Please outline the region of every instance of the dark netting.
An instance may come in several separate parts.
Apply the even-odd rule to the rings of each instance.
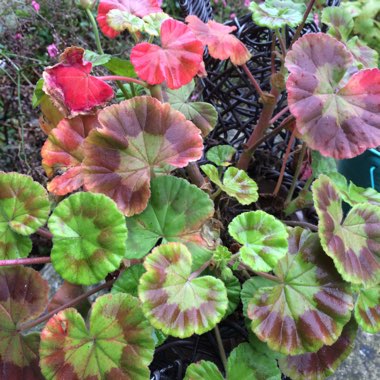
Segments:
[[[247,77],[242,70],[234,66],[228,61],[221,61],[213,59],[206,54],[205,61],[208,76],[201,80],[201,90],[203,99],[212,104],[218,110],[219,116],[218,126],[210,133],[205,143],[207,148],[220,144],[229,144],[238,148],[246,141],[257,121],[262,109],[257,93],[252,87]],[[235,34],[248,47],[253,57],[247,64],[250,70],[263,89],[268,91],[270,87],[272,30],[254,25],[250,13],[242,18],[230,20],[226,25],[237,27]],[[185,14],[194,14],[206,21],[212,17],[212,13],[209,0],[183,0],[180,2]],[[314,22],[306,25],[302,33],[319,32],[320,30]],[[286,97],[283,93],[277,107],[275,114],[286,105]],[[286,34],[288,47],[294,33],[292,29],[288,28]],[[329,0],[326,5],[333,6],[339,5],[340,0]],[[273,139],[266,142],[266,149],[273,149]],[[276,138],[281,136],[285,139],[286,131]],[[279,60],[276,60],[276,65],[280,64]],[[282,121],[285,115],[276,124]]]

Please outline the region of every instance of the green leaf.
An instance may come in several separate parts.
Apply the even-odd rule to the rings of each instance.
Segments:
[[[203,102],[193,102],[189,101],[189,98],[194,89],[194,80],[188,84],[176,90],[167,89],[166,92],[168,97],[168,101],[174,109],[184,114],[186,118],[194,123],[202,132],[203,137],[207,136],[212,129],[216,126],[218,118],[218,114],[215,108],[211,104]]]
[[[193,363],[187,367],[186,373],[184,379],[185,380],[224,380],[224,378],[220,372],[218,368],[214,363],[209,361],[202,360],[196,363]]]
[[[374,334],[380,332],[380,284],[373,287],[366,289],[361,289],[358,297],[356,301],[354,312],[355,312],[355,317],[361,328],[367,332]]]
[[[251,327],[260,340],[265,341],[271,349],[289,355],[296,355],[310,351],[316,351],[324,345],[330,345],[336,342],[340,335],[345,324],[349,321],[353,307],[353,301],[349,285],[343,281],[337,272],[330,258],[324,254],[319,241],[318,234],[297,228],[290,230],[289,245],[289,252],[277,265],[273,271],[279,279],[279,284],[258,289],[249,304],[247,313],[252,322]]]
[[[229,195],[237,199],[240,204],[247,205],[257,201],[258,197],[258,188],[256,182],[252,180],[244,170],[240,170],[234,167],[229,167],[224,174],[222,183],[219,178],[218,170],[215,166],[210,164],[200,166],[202,170],[209,178],[213,182],[225,192]]]
[[[18,266],[16,267],[0,268],[0,368],[1,378],[6,379],[34,379],[39,380],[43,378],[38,365],[38,360],[39,334],[33,334],[25,335],[20,333],[19,329],[21,325],[39,316],[45,309],[48,299],[48,284],[34,269]]]
[[[318,231],[322,245],[327,254],[332,258],[337,269],[345,280],[358,284],[374,285],[380,282],[380,236],[378,232],[380,229],[380,208],[376,206],[361,203],[354,206],[349,212],[344,221],[343,219],[342,202],[342,197],[338,188],[330,178],[322,174],[314,183],[312,188],[315,206],[319,219],[319,227]]]
[[[305,4],[296,3],[290,0],[267,0],[263,3],[259,4],[253,1],[250,4],[249,8],[252,12],[253,21],[258,25],[272,29],[284,28],[287,25],[291,27],[295,27],[299,25],[303,18],[306,8]]]
[[[144,22],[141,18],[136,16],[130,12],[118,9],[112,9],[106,14],[107,22],[108,26],[117,31],[120,32],[127,30],[131,33],[135,33],[143,30],[144,26]]]
[[[254,277],[244,282],[240,295],[243,306],[243,313],[245,317],[248,317],[247,313],[248,305],[252,298],[258,291],[260,288],[274,286],[276,285],[276,283],[268,279],[261,277]]]
[[[213,254],[213,255],[212,259],[215,264],[216,268],[221,269],[225,268],[232,257],[232,254],[227,247],[220,245],[219,244]]]
[[[277,365],[276,360],[254,350],[249,343],[242,343],[232,351],[228,359],[227,374],[227,380],[258,380],[262,379],[269,380],[281,380],[281,373]]]
[[[128,77],[135,78],[138,76],[137,75],[132,64],[129,60],[125,60],[120,58],[114,57],[113,57],[106,63],[102,65],[105,67],[115,75],[123,76]]]
[[[96,283],[104,279],[107,274],[117,269],[125,254],[127,231],[124,217],[111,199],[101,194],[96,194],[80,192],[72,195],[65,199],[57,206],[49,220],[49,228],[53,235],[53,246],[51,254],[51,259],[55,270],[66,280],[72,283],[87,285]]]
[[[243,245],[239,252],[242,261],[254,270],[267,272],[271,270],[281,258],[285,256],[288,248],[287,233],[285,226],[273,216],[262,211],[254,211],[241,214],[234,218],[228,227],[229,233],[236,241]]]
[[[218,145],[209,149],[206,154],[206,158],[213,163],[218,166],[227,166],[231,165],[231,161],[233,157],[236,152],[236,149],[229,145]]]
[[[323,9],[321,21],[325,24],[329,26],[328,33],[339,40],[345,42],[347,42],[350,35],[353,29],[354,25],[354,21],[352,15],[342,7],[333,7],[327,7]]]
[[[152,13],[147,15],[142,18],[144,22],[143,28],[142,31],[150,35],[151,36],[158,37],[160,34],[161,24],[167,19],[171,17],[167,14],[163,12],[158,12],[156,13]]]
[[[231,314],[235,311],[238,306],[240,302],[240,294],[241,288],[239,280],[234,276],[232,275],[230,276],[222,276],[221,280],[222,280],[227,290],[228,306],[224,317],[225,317]]]
[[[145,273],[145,270],[142,264],[136,264],[126,269],[123,273],[122,271],[121,275],[117,279],[112,288],[112,293],[126,293],[136,297],[138,296],[138,288],[139,280],[143,273]]]
[[[360,40],[358,36],[354,36],[348,41],[346,45],[354,57],[356,62],[356,66],[360,69],[373,68],[377,68],[379,59],[379,53],[375,50],[367,46],[364,42]]]
[[[332,172],[337,172],[337,165],[335,159],[328,157],[323,156],[317,151],[312,150],[311,152],[312,160],[312,164],[311,164],[314,177],[316,178],[321,174],[326,174]]]
[[[280,359],[279,364],[282,372],[293,380],[302,380],[306,379],[311,380],[322,380],[333,374],[340,365],[348,356],[352,351],[357,330],[357,325],[354,320],[351,320],[344,328],[341,335],[335,343],[331,345],[326,345],[314,353],[307,353],[295,356],[288,356]]]
[[[87,61],[91,62],[93,67],[101,65],[104,65],[111,60],[112,56],[108,54],[99,54],[95,52],[89,50],[85,50],[84,56],[84,60]]]
[[[53,316],[46,325],[41,334],[40,356],[41,356],[40,364],[42,372],[47,380],[71,379],[86,380],[90,378],[97,379],[123,379],[146,380],[149,376],[149,365],[153,358],[154,346],[152,335],[152,329],[142,313],[138,300],[130,295],[118,293],[120,294],[109,294],[99,297],[93,305],[88,318],[88,330],[85,322],[79,313],[73,308],[66,309]]]
[[[46,93],[42,90],[44,82],[43,78],[41,78],[37,81],[32,97],[32,108],[36,108],[41,102],[42,98],[45,94]]]
[[[192,261],[191,254],[183,244],[177,243],[167,243],[156,248],[145,258],[144,265],[147,272],[140,278],[139,295],[144,313],[154,327],[160,329],[166,334],[182,338],[188,337],[194,334],[201,334],[212,329],[224,316],[228,306],[227,291],[222,281],[211,276],[197,277],[197,273],[191,273]]]
[[[194,256],[203,256],[205,251],[211,256],[209,249],[213,249],[206,240],[203,233],[203,226],[209,218],[211,218],[214,212],[213,203],[205,192],[195,186],[190,184],[185,180],[169,176],[162,176],[155,179],[151,182],[151,196],[147,208],[140,214],[126,219],[129,235],[127,242],[127,246],[126,257],[130,259],[144,257],[156,244],[162,238],[162,243],[171,242],[181,242],[188,246]]]
[[[0,259],[9,259],[26,257],[31,250],[32,246],[31,242],[28,236],[33,233],[40,227],[44,225],[48,217],[50,210],[50,205],[46,190],[38,183],[28,176],[16,173],[6,173],[0,172]]]

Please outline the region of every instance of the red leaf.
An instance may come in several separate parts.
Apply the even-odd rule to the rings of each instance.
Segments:
[[[81,114],[90,112],[93,108],[104,104],[112,98],[114,94],[111,86],[96,77],[89,75],[92,68],[92,63],[83,61],[84,49],[76,47],[71,47],[66,49],[60,58],[60,62],[53,66],[46,68],[43,74],[44,82],[43,90],[50,96],[55,104],[64,115],[72,117]]]
[[[210,55],[214,58],[222,60],[231,59],[231,62],[235,65],[243,65],[250,59],[251,55],[245,45],[234,36],[230,34],[237,29],[234,27],[230,27],[211,20],[207,24],[203,23],[197,16],[190,15],[185,19],[189,27],[203,44],[208,46]]]
[[[134,15],[139,17],[143,17],[152,13],[163,12],[156,0],[101,0],[99,4],[97,20],[100,28],[104,34],[110,38],[115,38],[120,32],[116,31],[108,25],[107,20],[107,15],[110,10],[116,9],[128,12]]]
[[[70,119],[63,119],[51,132],[48,139],[42,148],[41,154],[43,159],[42,164],[48,176],[52,176],[58,169],[64,171],[64,173],[54,178],[48,185],[48,190],[57,195],[64,195],[77,189],[83,185],[83,181],[82,168],[81,164],[83,159],[83,148],[82,143],[92,129],[100,126],[96,115],[83,115]]]
[[[135,46],[132,50],[130,58],[139,77],[151,85],[160,84],[166,80],[167,86],[171,89],[176,89],[190,82],[197,73],[202,70],[203,54],[203,46],[201,42],[197,40],[190,28],[183,23],[172,19],[168,19],[161,24],[161,47],[150,43],[141,43]]]

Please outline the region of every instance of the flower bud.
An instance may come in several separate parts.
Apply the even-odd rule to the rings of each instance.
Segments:
[[[76,2],[78,6],[79,6],[84,9],[92,9],[94,6],[96,2],[96,0],[77,0]]]

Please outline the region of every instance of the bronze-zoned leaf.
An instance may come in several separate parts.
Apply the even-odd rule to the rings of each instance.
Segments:
[[[273,271],[279,279],[278,283],[270,287],[259,288],[248,305],[248,315],[252,322],[252,329],[259,338],[267,343],[270,348],[285,354],[296,355],[310,351],[316,351],[324,345],[331,345],[338,339],[344,326],[350,318],[353,307],[353,301],[348,284],[343,281],[337,272],[331,259],[323,252],[317,234],[297,228],[290,230],[289,245],[289,253],[279,261]]]
[[[185,167],[189,162],[198,160],[202,156],[203,145],[199,129],[179,112],[172,109],[169,104],[163,104],[153,97],[143,96],[131,99],[103,109],[97,116],[102,127],[92,131],[85,140],[84,181],[87,190],[103,193],[111,197],[127,217],[140,213],[146,208],[150,195],[150,180],[152,171],[170,165],[177,167]]]
[[[357,300],[355,306],[355,317],[361,328],[367,332],[372,333],[376,333],[380,332],[380,284],[375,286],[367,289],[361,289]]]

